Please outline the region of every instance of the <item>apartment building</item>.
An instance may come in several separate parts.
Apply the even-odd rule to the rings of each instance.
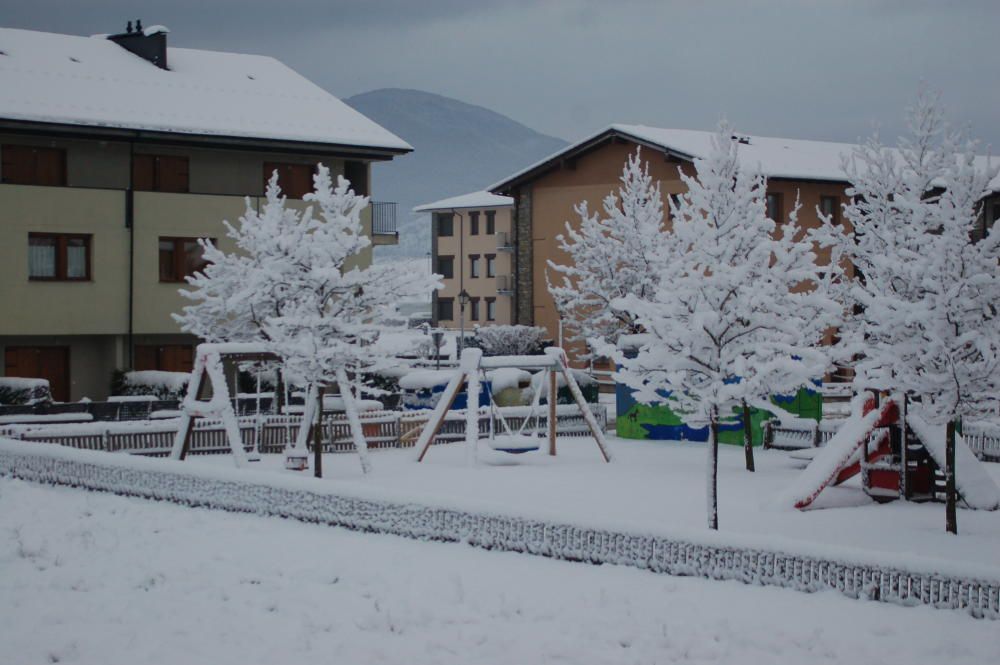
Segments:
[[[659,183],[667,211],[667,198],[687,191],[678,174],[695,175],[693,160],[709,154],[713,132],[668,129],[631,125],[613,125],[509,177],[489,188],[492,193],[513,197],[514,276],[513,322],[544,327],[553,338],[558,336],[559,318],[545,280],[546,261],[567,262],[569,257],[559,249],[556,236],[563,231],[565,222],[580,223],[573,207],[586,199],[591,210],[600,210],[602,199],[619,188],[623,163],[639,146],[653,178]],[[820,224],[817,209],[833,215],[834,222],[840,225],[841,204],[845,202],[847,184],[841,165],[842,156],[851,154],[852,144],[739,135],[731,137],[741,144],[739,154],[746,164],[759,169],[768,177],[767,202],[769,216],[780,223],[785,221],[797,198],[801,201],[799,224],[813,226]],[[1000,217],[1000,177],[992,183],[992,192],[983,200],[984,213],[976,233],[980,234]],[[988,160],[982,157],[984,168]]]
[[[356,191],[371,195],[370,164],[411,151],[409,145],[276,60],[268,57],[167,47],[168,30],[130,25],[124,34],[84,37],[0,28],[0,350],[4,375],[47,378],[57,401],[106,397],[114,369],[190,370],[196,339],[182,333],[170,316],[185,304],[177,289],[202,265],[197,238],[210,238],[225,250],[233,249],[222,220],[236,223],[248,205],[259,206],[266,180],[277,169],[282,187],[294,206],[311,187],[311,176],[320,161],[351,181]],[[397,242],[394,204],[373,203],[363,219],[374,244]]]
[[[476,325],[512,324],[511,298],[513,294],[511,224],[512,198],[479,191],[415,207],[414,212],[431,214],[432,234],[432,266],[434,271],[443,276],[443,288],[434,294],[432,313],[434,326],[470,329]]]

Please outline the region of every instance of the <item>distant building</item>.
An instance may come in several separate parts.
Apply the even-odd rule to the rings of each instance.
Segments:
[[[245,210],[245,196],[258,206],[267,180],[275,169],[288,199],[299,199],[312,188],[312,175],[319,161],[349,179],[357,192],[370,195],[370,165],[413,150],[409,145],[276,60],[268,57],[167,47],[166,28],[132,26],[124,34],[84,37],[0,28],[0,351],[4,375],[48,378],[56,400],[106,397],[114,369],[190,370],[195,339],[182,333],[170,316],[185,304],[177,290],[202,263],[196,238],[212,238],[224,250],[234,249],[221,221],[236,222]],[[374,244],[396,244],[394,204],[373,204],[363,219]]]
[[[678,174],[695,175],[693,160],[709,153],[714,132],[668,129],[629,125],[614,125],[570,146],[490,187],[490,192],[513,197],[514,276],[513,323],[543,326],[554,339],[558,336],[559,318],[545,280],[546,261],[567,262],[568,256],[558,248],[556,236],[563,231],[565,222],[580,224],[573,207],[586,199],[591,210],[599,210],[603,199],[618,188],[625,159],[642,146],[642,156],[664,197],[664,212],[669,216],[666,198],[687,191]],[[798,196],[802,204],[798,222],[807,227],[819,225],[817,208],[833,215],[835,223],[841,224],[841,204],[846,202],[846,182],[840,159],[855,147],[851,144],[739,135],[732,138],[740,142],[740,158],[749,166],[759,168],[768,179],[767,200],[768,214],[780,224],[785,221]],[[993,182],[993,192],[983,202],[984,214],[976,233],[980,235],[1000,217],[1000,177]]]
[[[414,212],[431,214],[432,232],[432,265],[435,272],[443,276],[444,288],[435,293],[432,311],[434,325],[449,328],[459,328],[464,314],[464,324],[467,330],[476,325],[512,324],[511,298],[514,292],[512,273],[511,211],[513,199],[480,191],[415,207]],[[459,296],[464,290],[470,300],[463,313]]]

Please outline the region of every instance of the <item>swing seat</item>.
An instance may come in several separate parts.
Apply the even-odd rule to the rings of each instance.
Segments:
[[[528,434],[495,434],[493,438],[484,440],[488,446],[494,450],[512,454],[519,454],[538,450],[543,439],[538,437],[529,435]]]

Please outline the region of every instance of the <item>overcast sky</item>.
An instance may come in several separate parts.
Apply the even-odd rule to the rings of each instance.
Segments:
[[[904,106],[914,97],[922,81],[941,93],[954,122],[967,125],[993,154],[1000,154],[1000,0],[755,1],[589,0],[477,0],[174,0],[151,2],[116,0],[1,0],[0,23],[6,26],[79,34],[123,31],[127,18],[168,25],[171,45],[269,54],[281,60],[340,97],[383,87],[408,87],[439,93],[493,109],[546,133],[572,140],[612,122],[641,123],[665,127],[710,128],[723,113],[745,133],[852,141],[869,133],[877,122],[888,139],[897,135]]]

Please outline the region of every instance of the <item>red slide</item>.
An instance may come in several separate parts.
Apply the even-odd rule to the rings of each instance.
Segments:
[[[792,485],[782,492],[778,500],[785,505],[792,504],[799,509],[807,508],[827,486],[840,484],[861,471],[861,447],[867,443],[873,430],[898,422],[899,408],[893,400],[888,399],[876,410],[874,398],[869,398],[864,403],[860,413],[855,412],[842,426],[830,441],[821,449],[813,460]],[[880,437],[873,447],[869,448],[869,461],[874,461],[890,452],[889,438],[887,433]]]

